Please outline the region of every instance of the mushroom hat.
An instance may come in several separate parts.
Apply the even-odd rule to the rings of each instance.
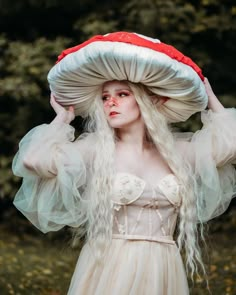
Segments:
[[[58,58],[57,62],[48,73],[48,77],[49,87],[59,103],[65,106],[74,105],[75,109],[75,114],[85,117],[89,114],[90,108],[94,106],[94,102],[101,90],[104,83],[111,80],[126,81],[144,84],[152,93],[169,98],[166,102],[160,106],[158,110],[166,116],[169,122],[178,122],[187,120],[193,114],[206,108],[208,99],[206,91],[203,83],[204,77],[200,68],[189,58],[172,46],[164,43],[159,40],[135,33],[125,32],[116,32],[103,35],[97,35],[78,45],[64,50]]]

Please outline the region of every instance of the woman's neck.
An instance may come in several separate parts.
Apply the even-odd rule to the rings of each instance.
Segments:
[[[137,152],[142,152],[148,148],[152,145],[147,139],[145,128],[144,126],[133,126],[131,127],[116,129],[117,143],[119,145],[125,146],[127,148],[132,148]]]

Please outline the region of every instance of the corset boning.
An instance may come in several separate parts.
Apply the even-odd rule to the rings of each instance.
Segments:
[[[149,186],[146,182],[139,178],[128,174],[121,174],[116,181],[113,198],[113,207],[114,211],[113,216],[113,238],[120,238],[134,240],[144,240],[168,243],[173,244],[173,235],[180,205],[179,188],[174,175],[171,174],[162,179],[160,183],[155,187]]]

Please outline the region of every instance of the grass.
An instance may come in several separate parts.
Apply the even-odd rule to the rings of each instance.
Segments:
[[[10,294],[19,295],[59,295],[66,294],[79,252],[80,251],[71,249],[67,241],[64,239],[54,241],[50,238],[42,234],[22,233],[18,235],[14,235],[7,226],[1,224],[0,229],[1,233],[0,244],[0,295],[6,295]]]

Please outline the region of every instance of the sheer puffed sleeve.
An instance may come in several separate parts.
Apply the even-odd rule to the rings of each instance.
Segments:
[[[234,166],[231,164],[236,164],[236,109],[225,109],[220,112],[215,113],[210,110],[202,112],[202,117],[203,128],[192,135],[185,155],[190,161],[192,165],[195,179],[196,179],[196,194],[197,198],[199,219],[203,222],[207,221],[223,213],[228,207],[232,198],[236,193],[236,172]]]
[[[86,166],[80,152],[79,145],[79,141],[73,142],[74,138],[74,128],[68,124],[62,123],[52,123],[48,125],[46,124],[36,127],[26,134],[19,144],[19,150],[15,156],[13,162],[13,170],[14,174],[23,178],[22,184],[18,192],[15,197],[14,204],[35,226],[43,232],[54,231],[58,230],[66,225],[76,227],[86,222],[86,202],[82,197],[80,190],[85,185],[86,179]],[[27,169],[24,162],[27,157],[32,157],[32,169]]]

